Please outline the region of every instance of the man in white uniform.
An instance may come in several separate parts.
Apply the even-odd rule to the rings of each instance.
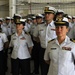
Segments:
[[[46,6],[44,10],[46,23],[45,23],[38,25],[36,29],[35,30],[34,35],[33,33],[34,37],[39,37],[41,46],[39,54],[39,58],[41,69],[41,75],[46,75],[48,71],[48,64],[46,64],[43,58],[44,57],[44,53],[48,43],[48,41],[53,39],[56,38],[55,28],[54,21],[53,21],[56,11],[56,9],[55,8],[50,6]]]
[[[68,33],[69,22],[68,24],[68,19],[66,18],[59,18],[55,23],[56,28],[56,32],[57,38],[49,42],[45,52],[44,59],[49,65],[50,63],[48,74],[46,75],[75,75],[75,67],[74,63],[75,57],[75,42],[74,44],[71,40],[70,42],[70,38],[67,36],[66,35],[67,31]]]

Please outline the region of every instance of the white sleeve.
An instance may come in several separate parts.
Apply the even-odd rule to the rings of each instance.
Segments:
[[[74,45],[72,43],[72,53],[75,61],[75,42]]]
[[[44,60],[50,60],[49,53],[49,48],[50,50],[49,46],[50,47],[48,43],[46,50],[45,49]]]
[[[30,35],[27,35],[27,36],[26,40],[27,38],[27,43],[28,47],[33,47],[33,43]]]
[[[7,37],[5,33],[2,34],[3,41],[4,43],[8,41]]]
[[[10,39],[9,47],[13,47],[13,43],[12,36],[11,37],[11,41]]]

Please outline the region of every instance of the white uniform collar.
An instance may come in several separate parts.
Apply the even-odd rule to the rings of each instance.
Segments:
[[[70,39],[67,35],[65,39],[61,44],[65,43],[69,43],[70,41]],[[58,40],[56,38],[55,42],[59,45]]]
[[[52,20],[53,21],[48,24],[49,26],[53,26],[54,25],[54,21]]]
[[[25,33],[22,29],[22,34],[20,35],[24,35]],[[16,36],[18,36],[17,32],[16,31]]]

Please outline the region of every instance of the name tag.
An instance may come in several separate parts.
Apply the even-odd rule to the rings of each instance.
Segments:
[[[51,50],[56,50],[56,48],[51,48]]]
[[[71,47],[62,47],[63,50],[71,51]]]
[[[52,29],[50,30],[56,31],[56,29]]]
[[[25,40],[25,37],[23,37],[19,39],[24,40]]]
[[[16,38],[13,38],[13,40],[16,40]]]

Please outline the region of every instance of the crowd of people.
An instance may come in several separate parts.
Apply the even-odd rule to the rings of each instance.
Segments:
[[[6,75],[6,73],[8,69],[7,63],[8,55],[9,53],[11,56],[11,71],[12,75],[19,75],[21,72],[21,75],[39,75],[40,72],[41,71],[41,75],[75,75],[75,71],[74,66],[75,62],[75,42],[74,44],[75,36],[75,16],[71,16],[67,14],[62,10],[58,10],[53,7],[49,6],[46,6],[44,9],[44,14],[37,14],[31,17],[23,18],[22,17],[22,16],[18,14],[14,14],[13,18],[9,17],[4,18],[6,19],[0,18],[0,75]],[[31,67],[30,63],[31,59],[34,63],[34,69],[32,73],[30,67]],[[39,72],[39,67],[40,69],[40,71]]]

